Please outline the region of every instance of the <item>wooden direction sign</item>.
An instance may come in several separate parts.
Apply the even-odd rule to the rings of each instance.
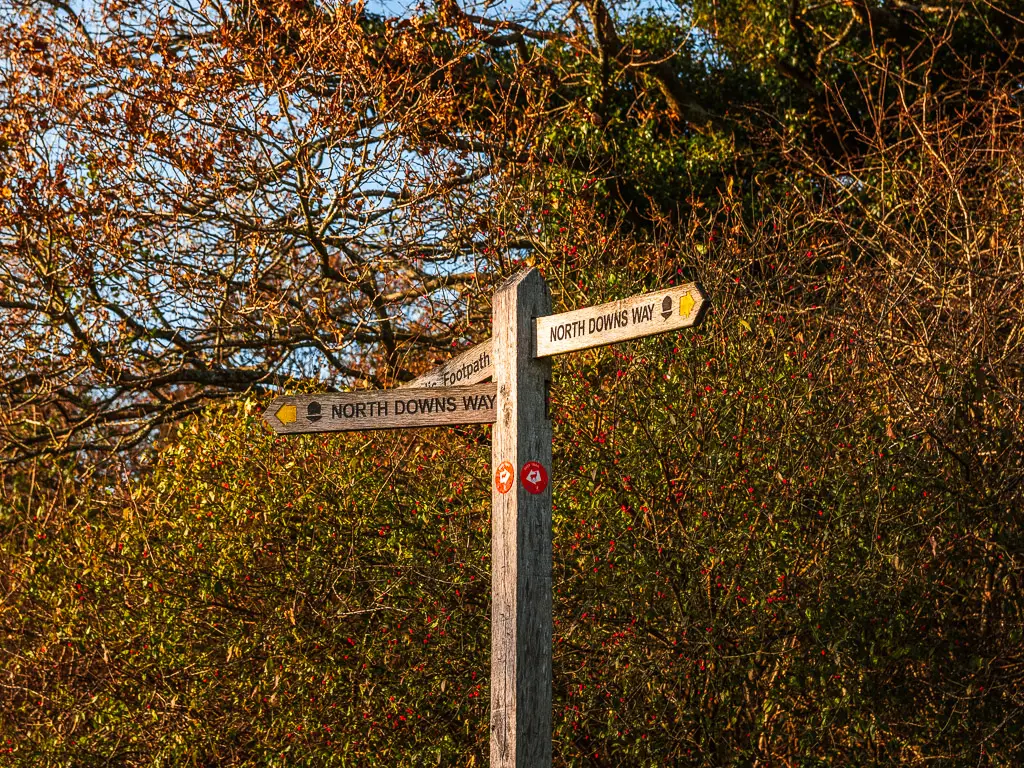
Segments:
[[[534,320],[535,357],[543,357],[595,347],[697,325],[708,305],[707,296],[698,282],[562,314],[539,317]],[[401,386],[405,388],[428,387],[445,387],[475,384],[489,379],[493,374],[492,340],[487,340],[462,352],[441,366]]]
[[[293,434],[384,429],[495,422],[496,409],[496,387],[492,382],[464,387],[451,387],[417,391],[410,389],[372,390],[362,392],[283,396],[276,398],[262,416],[278,434]]]
[[[600,346],[692,326],[699,323],[709,304],[706,295],[699,283],[691,283],[678,287],[632,297],[609,303],[560,314],[535,318],[534,325],[537,357],[543,357]]]
[[[263,416],[278,434],[288,434],[478,423],[495,423],[492,441],[492,626],[490,758],[491,768],[548,768],[552,762],[551,721],[552,652],[551,579],[552,549],[552,428],[547,398],[551,381],[551,356],[692,326],[700,322],[709,305],[702,287],[694,283],[557,315],[550,315],[550,296],[541,274],[535,268],[510,277],[496,291],[493,303],[493,338],[457,355],[447,363],[397,389],[335,394],[282,396],[273,401]],[[480,383],[493,376],[494,383]]]
[[[478,383],[491,378],[493,370],[492,343],[489,339],[459,354],[441,366],[423,375],[412,381],[402,385],[403,388],[464,386]]]

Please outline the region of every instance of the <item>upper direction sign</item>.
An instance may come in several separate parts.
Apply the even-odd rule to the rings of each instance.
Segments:
[[[493,372],[492,343],[489,339],[460,353],[443,365],[413,380],[402,385],[402,388],[464,386],[478,383],[491,378]]]
[[[383,429],[494,422],[496,418],[496,385],[491,382],[469,386],[427,390],[397,389],[327,394],[282,396],[274,399],[262,416],[277,434],[290,434]]]
[[[535,318],[536,357],[543,357],[600,346],[692,326],[700,322],[709,304],[706,294],[698,282],[569,312]]]

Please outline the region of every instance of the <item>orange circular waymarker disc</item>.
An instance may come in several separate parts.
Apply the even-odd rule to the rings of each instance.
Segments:
[[[514,484],[515,473],[513,465],[508,461],[504,461],[498,467],[495,473],[495,484],[499,492],[503,494],[508,492]]]

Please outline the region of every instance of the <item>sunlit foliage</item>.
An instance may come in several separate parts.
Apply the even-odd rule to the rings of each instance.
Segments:
[[[80,38],[66,28],[39,50],[29,24],[5,41],[8,60],[24,63],[3,117],[5,278],[1,286],[5,457],[67,452],[7,466],[0,494],[0,757],[19,765],[485,765],[488,739],[490,433],[486,427],[276,439],[257,416],[269,397],[252,385],[315,389],[348,381],[384,384],[421,370],[453,344],[488,337],[489,281],[526,263],[542,269],[560,312],[700,278],[714,305],[702,328],[557,359],[554,386],[555,765],[1020,765],[1024,759],[1024,546],[1024,350],[1024,133],[1016,14],[995,5],[720,3],[626,13],[595,2],[508,22],[448,3],[391,23],[351,10],[234,8],[233,45],[251,52],[224,92],[252,98],[254,82],[291,98],[314,82],[367,91],[364,116],[385,108],[402,119],[378,141],[438,162],[423,197],[404,216],[440,216],[404,241],[401,227],[372,233],[379,280],[400,255],[432,241],[474,275],[461,294],[416,292],[425,265],[396,299],[325,274],[298,179],[313,167],[281,110],[223,152],[245,166],[185,167],[203,159],[127,127],[124,108],[106,131],[163,165],[103,165],[112,176],[79,176],[58,210],[32,196],[61,183],[39,159],[40,131],[58,130],[60,98],[87,110],[86,90],[31,91],[63,65],[49,53]],[[173,199],[172,157],[218,196],[195,273],[173,290],[203,310],[206,345],[192,357],[167,351],[127,321],[106,326],[95,312],[115,294],[99,289],[80,329],[103,344],[98,362],[70,323],[103,259],[197,218],[145,217]],[[277,177],[255,180],[266,141],[289,159],[286,216],[234,231],[227,200],[268,193]],[[244,291],[210,265],[251,241],[279,266]],[[353,349],[301,383],[305,339],[319,333]],[[96,460],[78,450],[87,441],[135,440],[166,416],[155,447]],[[369,294],[385,298],[398,342],[391,357]],[[162,276],[168,251],[152,247],[129,261]],[[136,108],[190,110],[194,101],[152,94]],[[342,136],[340,111],[318,113],[323,136]],[[352,216],[368,177],[354,176],[343,218]],[[330,80],[347,62],[364,62],[346,86]],[[328,265],[342,271],[343,250],[327,237]],[[335,40],[317,36],[318,24],[347,25]],[[162,377],[133,389],[123,371]],[[189,54],[200,59],[224,40],[214,37]],[[264,346],[233,353],[248,332]],[[131,72],[97,57],[110,78]],[[173,284],[136,289],[140,302]],[[123,418],[156,419],[120,432]],[[115,200],[131,200],[132,225]],[[189,370],[190,384],[165,378]]]

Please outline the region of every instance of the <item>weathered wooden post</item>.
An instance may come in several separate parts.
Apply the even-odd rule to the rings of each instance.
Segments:
[[[541,274],[535,269],[512,276],[499,287],[493,298],[493,337],[494,378],[497,388],[497,408],[492,443],[492,630],[490,744],[491,768],[541,768],[551,765],[552,700],[552,522],[551,489],[552,430],[548,402],[551,374],[551,359],[536,357],[534,319],[551,313],[551,297]]]

